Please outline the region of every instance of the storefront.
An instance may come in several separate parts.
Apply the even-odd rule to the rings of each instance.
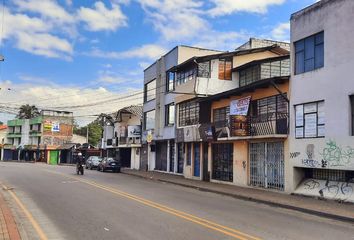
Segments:
[[[216,180],[233,182],[233,143],[215,143],[217,144],[212,144],[212,179]]]

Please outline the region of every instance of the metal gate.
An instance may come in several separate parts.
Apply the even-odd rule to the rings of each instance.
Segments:
[[[280,190],[284,190],[284,142],[264,142],[262,143],[250,143],[250,185],[260,187]]]

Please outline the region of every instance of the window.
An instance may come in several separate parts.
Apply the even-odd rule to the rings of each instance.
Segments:
[[[177,72],[176,81],[176,85],[180,85],[192,80],[195,79],[195,78],[197,74],[197,68],[195,67],[191,67],[193,68],[188,68],[184,70]]]
[[[187,156],[186,165],[190,166],[191,164],[192,151],[191,146],[192,148],[192,144],[191,143],[187,143]]]
[[[155,110],[151,110],[153,111],[145,112],[144,115],[144,128],[145,130],[154,129],[155,125]]]
[[[147,102],[152,100],[156,98],[156,80],[154,80],[150,82],[146,84],[145,83],[144,90],[144,102]]]
[[[219,79],[222,80],[231,80],[232,78],[232,59],[219,59]]]
[[[351,108],[351,123],[352,131],[351,129],[352,133],[352,136],[354,136],[354,95],[352,95],[350,96]]]
[[[198,77],[200,77],[209,78],[210,76],[210,61],[206,61],[208,62],[204,62],[198,63]]]
[[[294,43],[295,51],[295,74],[299,74],[311,71],[320,68],[324,66],[324,32],[321,32],[306,38],[298,41]]]
[[[213,110],[213,122],[215,125],[215,127],[226,127],[229,121],[230,111],[230,106],[216,109]]]
[[[190,102],[186,102],[179,104],[179,126],[185,126],[197,124],[199,123],[199,103],[195,101],[188,101]]]
[[[310,138],[325,137],[325,120],[324,105],[324,101],[320,101],[318,102],[309,103],[297,105],[295,107],[295,138]]]
[[[165,126],[172,126],[174,125],[175,117],[175,107],[174,103],[170,103],[172,104],[165,105]]]
[[[166,92],[170,92],[174,90],[175,80],[175,76],[177,75],[173,72],[168,71],[166,74]]]

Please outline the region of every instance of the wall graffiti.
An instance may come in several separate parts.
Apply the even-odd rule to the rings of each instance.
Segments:
[[[331,167],[348,165],[351,161],[354,161],[354,148],[348,146],[345,148],[343,148],[336,143],[335,141],[331,140],[329,140],[326,144],[326,146],[320,154],[322,156],[323,160],[323,164],[327,167],[327,165]]]
[[[344,182],[325,180],[307,179],[299,186],[295,193],[316,196],[322,198],[330,199],[339,201],[350,202],[354,202],[354,183],[350,182]]]

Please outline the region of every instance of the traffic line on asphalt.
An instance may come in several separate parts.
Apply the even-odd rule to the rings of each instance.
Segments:
[[[151,207],[170,214],[186,220],[202,226],[210,229],[224,234],[240,240],[260,240],[260,238],[256,237],[250,235],[237,230],[211,221],[206,219],[201,218],[185,212],[177,210],[161,204],[139,197],[135,195],[124,192],[115,188],[110,187],[88,180],[49,170],[44,170],[51,173],[52,173],[70,178],[95,187],[112,193],[135,201]]]
[[[3,184],[1,184],[3,188],[3,189],[7,190],[7,191],[15,201],[18,206],[19,206],[26,216],[30,222],[37,233],[40,240],[46,240],[48,239],[46,235],[38,223],[34,218],[30,212],[25,206],[22,202],[13,191],[13,189],[11,188],[9,188]]]

